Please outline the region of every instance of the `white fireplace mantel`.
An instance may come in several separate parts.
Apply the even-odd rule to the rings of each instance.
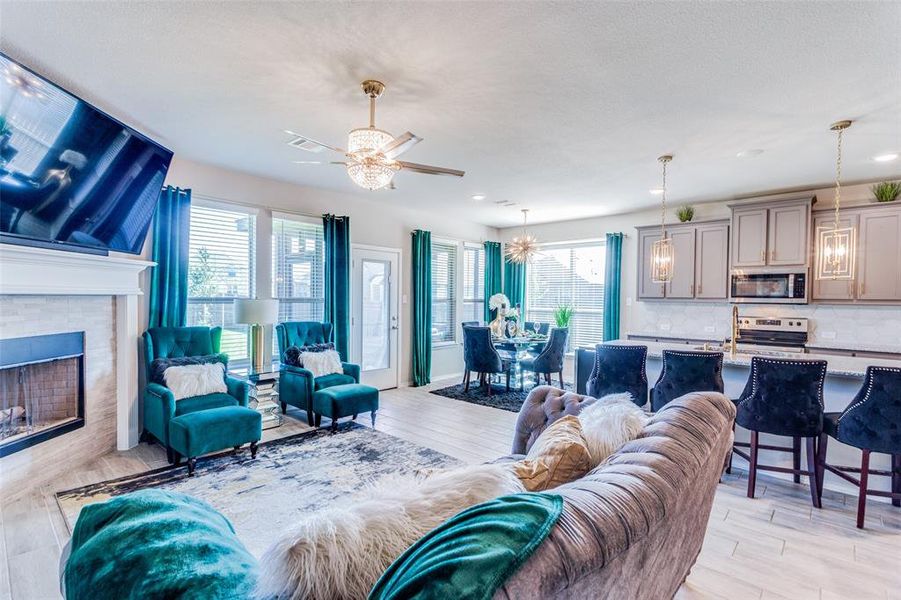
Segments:
[[[139,311],[137,297],[143,294],[140,277],[142,272],[157,263],[145,260],[87,254],[50,249],[0,244],[0,294],[22,295],[115,296],[116,306],[117,446],[120,451],[136,446],[139,435],[138,388],[138,369]],[[95,356],[85,360],[97,360]]]

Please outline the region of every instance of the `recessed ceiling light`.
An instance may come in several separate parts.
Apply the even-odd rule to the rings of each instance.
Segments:
[[[663,188],[653,188],[649,189],[649,192],[654,195],[659,195],[663,194]]]
[[[476,201],[480,201],[485,200],[487,196],[484,194],[473,194],[471,198]]]
[[[898,159],[899,154],[895,153],[888,153],[880,155],[874,156],[871,159],[877,162],[889,162]]]
[[[758,156],[765,151],[761,149],[748,149],[738,152],[736,155],[737,158],[749,158]]]

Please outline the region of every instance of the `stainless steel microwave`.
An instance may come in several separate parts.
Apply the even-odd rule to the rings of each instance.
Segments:
[[[730,294],[732,302],[804,304],[808,303],[808,296],[807,275],[806,271],[780,272],[752,272],[736,271],[731,273],[730,282]]]

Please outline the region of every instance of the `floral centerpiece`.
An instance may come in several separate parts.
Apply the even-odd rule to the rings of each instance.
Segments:
[[[510,301],[506,295],[502,293],[496,293],[489,298],[489,308],[496,311],[496,316],[489,326],[494,337],[503,337],[505,333],[505,327],[506,315],[510,305]]]

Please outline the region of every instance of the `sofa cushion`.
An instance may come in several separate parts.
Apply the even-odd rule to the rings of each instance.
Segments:
[[[222,363],[214,362],[214,363],[173,366],[168,367],[164,373],[165,385],[172,393],[176,401],[187,398],[215,393],[227,393],[228,389],[225,382],[225,367]]]
[[[149,378],[152,383],[156,383],[164,386],[166,385],[164,375],[166,369],[172,366],[180,366],[215,363],[213,362],[220,362],[227,367],[228,359],[227,354],[219,353],[196,356],[187,356],[171,358],[156,358],[151,362]]]
[[[70,555],[64,567],[65,596],[70,600],[110,600],[122,598],[162,598],[234,600],[251,598],[257,577],[257,562],[241,543],[228,520],[204,502],[183,494],[151,489],[118,496],[106,501],[87,505],[81,511],[72,534]]]
[[[235,398],[226,393],[215,393],[183,399],[175,403],[175,412],[176,416],[203,410],[229,406],[237,406],[238,402]]]
[[[510,466],[528,491],[543,491],[575,480],[585,475],[591,468],[591,456],[582,433],[582,428],[578,417],[566,416],[556,421],[539,436],[524,459]]]
[[[300,359],[303,364],[303,368],[308,370],[317,378],[332,374],[343,374],[343,369],[340,357],[337,351],[333,350],[328,350],[320,352],[305,352],[300,355]]]
[[[591,467],[594,468],[627,442],[636,438],[644,428],[649,418],[645,412],[633,402],[631,393],[610,394],[585,407],[578,415],[582,428],[582,432],[591,456]]]
[[[342,373],[334,373],[314,378],[314,389],[318,390],[340,385],[352,384],[356,383],[353,377]]]
[[[304,367],[301,354],[308,352],[312,352],[317,353],[335,349],[334,343],[330,342],[311,344],[301,346],[292,345],[285,350],[283,358],[284,363],[291,366]]]

